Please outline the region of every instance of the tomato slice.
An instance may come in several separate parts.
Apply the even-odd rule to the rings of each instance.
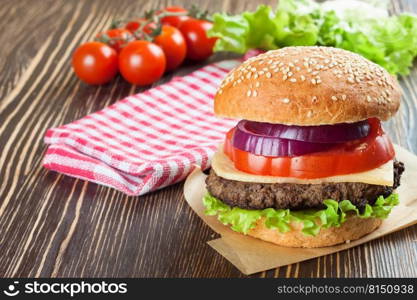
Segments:
[[[310,179],[363,172],[376,168],[394,158],[395,154],[394,148],[389,138],[384,132],[378,119],[368,119],[371,126],[370,134],[367,137],[353,141],[341,144],[327,151],[292,157],[269,157],[257,155],[233,147],[231,142],[234,131],[234,128],[227,133],[224,148],[225,154],[233,161],[236,168],[244,172],[259,175],[264,175],[284,177],[291,177],[303,179]]]

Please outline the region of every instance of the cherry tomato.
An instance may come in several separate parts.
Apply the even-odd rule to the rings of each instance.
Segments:
[[[171,26],[163,25],[161,34],[155,37],[154,42],[162,48],[165,54],[166,58],[166,70],[169,71],[174,69],[182,63],[185,58],[186,52],[186,46],[184,38],[180,31],[176,28]]]
[[[148,21],[144,18],[138,18],[138,19],[130,21],[125,25],[125,29],[129,30],[131,33],[135,33],[136,30],[138,30],[142,23],[146,22]],[[144,32],[148,34],[149,34],[156,28],[156,24],[154,23],[148,23],[144,28]]]
[[[133,41],[123,48],[119,55],[119,66],[121,74],[128,82],[142,86],[151,84],[159,79],[164,73],[166,65],[166,59],[163,50],[157,45],[147,41],[140,40],[138,41]]]
[[[194,60],[203,60],[209,57],[213,52],[213,47],[216,41],[216,38],[207,38],[207,31],[212,27],[212,23],[207,21],[194,19],[190,19],[181,23],[179,28],[183,35],[186,41],[187,49],[187,58]]]
[[[134,38],[132,34],[129,30],[125,29],[121,28],[123,29],[113,29],[102,32],[97,35],[96,38],[99,41],[107,44],[113,48],[118,52],[122,49],[121,48],[129,42],[133,40],[134,40]]]
[[[233,162],[237,169],[251,174],[298,178],[305,179],[321,178],[326,177],[367,171],[378,167],[392,159],[395,154],[393,146],[389,138],[382,130],[379,120],[375,119],[369,119],[371,130],[370,134],[364,138],[349,142],[343,144],[327,151],[292,157],[269,157],[257,155],[237,149],[232,146],[231,140],[234,128],[227,133],[224,148],[225,153]]]
[[[185,15],[183,16],[167,16],[162,18],[161,20],[162,24],[171,26],[176,27],[178,28],[182,22],[186,21],[186,20],[190,19],[190,17]],[[171,7],[167,7],[161,11],[156,12],[160,13],[163,11],[178,13],[188,13],[188,10],[178,6],[169,6]]]
[[[103,84],[108,82],[118,73],[118,62],[117,53],[114,49],[103,43],[99,42],[89,42],[79,46],[75,51],[72,58],[72,66],[77,76],[83,81],[89,84]]]

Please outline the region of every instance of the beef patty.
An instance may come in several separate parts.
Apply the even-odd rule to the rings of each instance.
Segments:
[[[404,170],[404,166],[402,162],[394,161],[394,187],[359,183],[346,182],[342,183],[303,184],[283,183],[258,183],[242,182],[226,179],[218,176],[212,169],[206,180],[207,188],[210,194],[229,205],[247,209],[263,209],[268,208],[285,209],[287,208],[295,210],[310,208],[323,208],[323,200],[328,199],[332,199],[337,201],[350,200],[357,208],[362,208],[367,204],[373,205],[377,198],[381,195],[385,197],[389,196],[400,184],[400,177]]]

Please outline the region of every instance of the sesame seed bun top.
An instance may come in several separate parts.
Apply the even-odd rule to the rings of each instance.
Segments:
[[[230,72],[223,81],[215,97],[214,109],[216,115],[224,117],[290,125],[317,125],[355,122],[373,117],[383,120],[389,119],[399,108],[401,93],[397,80],[384,69],[361,56],[345,50],[328,47],[289,47],[270,51],[249,59]]]

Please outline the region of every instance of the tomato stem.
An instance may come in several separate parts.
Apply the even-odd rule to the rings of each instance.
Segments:
[[[154,14],[139,26],[139,27],[133,34],[136,38],[140,39],[144,39],[149,41],[153,41],[154,37],[155,37],[161,33],[162,27],[161,19],[165,17],[174,16],[185,16],[189,13],[185,12],[172,12],[164,11],[158,14]],[[149,34],[145,32],[146,25],[147,26],[151,24],[152,23],[156,24],[156,28]]]

